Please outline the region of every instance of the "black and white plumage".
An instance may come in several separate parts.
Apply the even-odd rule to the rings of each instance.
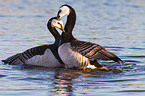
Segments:
[[[73,37],[72,32],[73,29],[76,21],[76,14],[74,9],[70,6],[66,4],[61,6],[59,11],[58,12],[57,17],[60,18],[64,16],[67,16],[67,21],[64,30],[66,31],[62,33],[61,38],[61,42],[58,49],[58,52],[62,61],[63,61],[66,66],[67,67],[71,68],[72,67],[76,67],[80,69],[90,68],[94,69],[95,68],[104,68],[100,63],[99,65],[98,60],[113,60],[120,63],[123,61],[113,53],[108,51],[108,50],[101,46],[97,44],[83,41],[80,41]]]
[[[7,63],[12,65],[21,64],[27,64],[40,66],[49,67],[60,67],[64,66],[64,65],[60,58],[58,54],[58,44],[60,39],[60,35],[56,29],[54,28],[56,27],[61,29],[63,27],[61,26],[63,22],[62,21],[57,19],[57,17],[54,17],[52,18],[48,21],[47,26],[52,35],[55,37],[55,43],[50,45],[45,45],[34,47],[25,51],[21,53],[19,53],[6,59],[7,60],[2,60],[2,62]]]

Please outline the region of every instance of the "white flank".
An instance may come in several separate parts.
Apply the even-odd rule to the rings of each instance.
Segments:
[[[73,50],[70,44],[71,43],[65,43],[59,47],[58,52],[61,59],[64,63],[65,63],[66,67],[71,68],[72,67],[76,67],[80,69],[85,68],[87,68],[88,65],[90,65],[90,63],[89,59],[82,55],[76,51]]]
[[[28,64],[35,65],[47,67],[58,67],[62,66],[62,64],[58,62],[58,61],[53,54],[50,49],[46,49],[44,54],[42,55],[37,55],[29,59],[24,63]]]

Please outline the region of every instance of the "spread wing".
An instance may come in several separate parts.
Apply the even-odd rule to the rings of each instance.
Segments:
[[[123,61],[113,53],[108,51],[108,50],[101,46],[97,44],[88,42],[81,41],[75,40],[74,39],[71,43],[71,45],[73,48],[73,49],[77,51],[84,56],[85,56],[90,59],[95,59],[99,60],[97,59],[102,60],[115,60],[113,61],[118,62]]]
[[[34,47],[25,51],[21,53],[19,53],[8,58],[4,60],[1,61],[8,64],[24,64],[26,60],[27,60],[34,56],[39,55],[43,55],[46,49],[50,47],[47,45],[43,45],[41,46]]]

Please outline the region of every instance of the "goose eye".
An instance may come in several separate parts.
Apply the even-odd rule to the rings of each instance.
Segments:
[[[57,23],[60,25],[61,25],[58,21]]]
[[[59,28],[62,28],[62,24],[58,22],[57,23],[59,26]]]

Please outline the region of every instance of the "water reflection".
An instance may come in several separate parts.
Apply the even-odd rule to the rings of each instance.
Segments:
[[[53,91],[51,91],[60,95],[65,95],[63,94],[68,95],[73,95],[73,89],[74,91],[73,87],[73,83],[70,81],[74,81],[72,79],[77,76],[74,76],[74,74],[69,74],[62,72],[64,73],[60,72],[57,72],[55,76],[54,83],[51,85],[53,85],[55,90]]]
[[[90,70],[87,72],[82,71],[84,70],[78,70],[64,69],[60,69],[56,71],[55,70],[54,80],[53,84],[51,85],[53,85],[55,90],[51,92],[54,92],[60,95],[67,95],[71,96],[76,94],[73,94],[78,91],[82,89],[91,89],[91,87],[94,87],[98,89],[100,87],[96,85],[102,84],[100,83],[102,82],[97,81],[97,77],[98,79],[101,78],[109,78],[121,73],[120,70],[112,70],[109,72],[97,70]],[[88,94],[86,93],[88,92],[82,91],[78,94]],[[79,86],[82,86],[81,89],[79,89]],[[88,78],[91,78],[89,79],[85,79]],[[93,80],[94,77],[94,82]],[[85,76],[86,78],[84,78]],[[83,77],[84,79],[82,79]]]
[[[84,73],[76,70],[65,69],[65,68],[45,68],[45,67],[36,67],[36,66],[23,66],[23,67],[19,67],[19,70],[20,68],[24,70],[30,69],[31,71],[29,71],[30,73],[27,73],[27,74],[30,74],[31,72],[32,71],[33,75],[35,75],[34,73],[35,73],[35,72],[32,71],[32,70],[36,70],[40,72],[40,71],[51,73],[54,75],[50,77],[45,78],[45,80],[48,80],[48,81],[51,80],[52,81],[52,84],[50,84],[49,86],[53,86],[52,91],[48,90],[48,91],[50,91],[51,93],[55,93],[60,95],[70,95],[70,96],[73,95],[73,90],[74,90],[73,85],[74,83],[77,83],[74,81],[75,78],[77,78]],[[36,72],[36,74],[38,75],[38,72]],[[41,79],[45,77],[41,76],[42,78]],[[40,80],[40,78],[39,79],[37,78],[37,80]],[[33,80],[34,80],[34,77]],[[17,67],[16,67],[17,68]],[[28,71],[27,71],[28,72]],[[42,75],[42,74],[41,74]],[[50,75],[50,74],[49,74]],[[28,79],[28,78],[27,78]],[[74,82],[73,81],[74,81]]]
[[[12,68],[20,70],[23,72],[25,72],[27,77],[17,78],[17,80],[27,81],[31,82],[35,82],[35,83],[48,85],[48,91],[52,93],[50,94],[56,93],[54,94],[65,95],[69,95],[71,96],[76,94],[73,94],[81,89],[79,89],[77,88],[82,85],[81,90],[84,89],[90,89],[92,87],[97,87],[98,84],[101,84],[101,82],[96,79],[99,78],[111,78],[115,76],[120,75],[120,70],[115,70],[115,69],[108,72],[104,71],[96,70],[89,70],[86,72],[85,72],[82,70],[74,70],[62,68],[48,68],[35,66],[25,65],[18,65],[20,66],[15,66]],[[87,92],[83,91],[85,92],[81,92],[80,94],[87,94]],[[49,88],[51,86],[52,87],[51,90],[52,88],[51,92]],[[14,78],[10,78],[8,79],[12,79]],[[89,78],[91,79],[86,79]],[[98,87],[99,89],[99,86]]]
[[[101,63],[106,66],[110,68],[110,71],[90,70],[85,71],[81,70],[74,70],[62,68],[48,68],[35,66],[25,65],[15,65],[13,66],[11,65],[12,68],[9,68],[17,71],[15,72],[19,71],[18,73],[14,73],[12,70],[13,73],[7,73],[8,75],[1,74],[2,78],[5,78],[11,81],[27,82],[27,83],[31,84],[31,89],[38,90],[44,90],[44,89],[48,91],[48,94],[69,95],[72,96],[77,94],[90,94],[95,95],[96,93],[96,89],[98,90],[97,92],[102,92],[102,90],[104,90],[112,92],[125,92],[124,89],[126,90],[125,88],[121,89],[120,87],[120,91],[114,90],[116,91],[112,91],[112,87],[114,86],[114,82],[115,83],[119,86],[124,86],[123,83],[124,82],[129,82],[127,81],[133,82],[138,80],[139,79],[129,78],[131,75],[126,76],[126,78],[119,78],[123,75],[127,73],[138,71],[138,67],[139,68],[136,64],[133,63],[131,63],[135,61],[129,61],[125,62],[123,66],[123,71],[124,72],[120,71],[120,65],[116,63],[110,62],[112,61],[104,62],[102,61]],[[21,85],[22,87],[17,86],[18,89],[21,90],[19,89],[26,90],[22,88],[27,85]],[[43,85],[42,89],[40,86],[41,85],[42,86]],[[118,82],[120,85],[117,84]],[[136,75],[139,76],[139,74]],[[15,82],[16,84],[18,83],[16,82]]]
[[[102,45],[110,51],[116,54],[126,62],[122,66],[111,61],[103,62],[105,61],[100,61],[100,63],[111,69],[113,69],[108,72],[94,70],[85,72],[80,70],[70,70],[62,68],[46,68],[38,67],[16,66],[2,65],[2,62],[0,62],[0,95],[10,95],[19,96],[24,94],[28,96],[37,96],[44,95],[42,96],[53,95],[97,95],[95,94],[102,96],[107,95],[114,96],[118,95],[122,96],[133,95],[140,96],[144,95],[145,91],[145,65],[145,52],[144,54],[145,46],[145,17],[145,0],[101,0],[86,1],[80,0],[76,1],[72,0],[66,0],[62,1],[58,0],[0,0],[0,30],[0,60],[7,58],[7,57],[20,52],[37,45],[46,44],[47,42],[51,43],[55,40],[46,28],[47,21],[50,17],[55,16],[58,10],[59,6],[65,3],[72,5],[76,9],[77,15],[77,20],[75,28],[73,32],[74,36],[80,40],[93,42]],[[123,72],[117,71],[123,69]]]

